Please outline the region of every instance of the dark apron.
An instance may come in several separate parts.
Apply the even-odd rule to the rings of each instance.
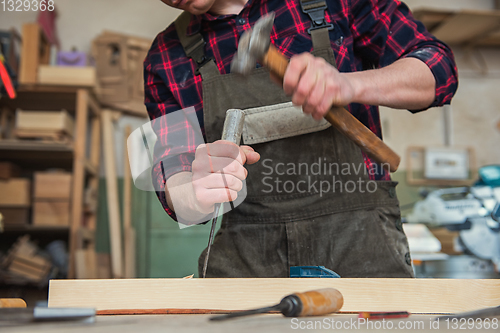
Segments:
[[[225,215],[212,247],[206,277],[288,277],[290,266],[324,266],[345,277],[412,277],[413,273],[406,236],[402,230],[399,205],[395,190],[396,182],[370,182],[361,151],[357,146],[332,127],[318,126],[295,135],[293,122],[288,129],[284,125],[288,120],[270,107],[269,111],[257,109],[258,113],[285,134],[276,139],[271,134],[251,145],[261,156],[261,160],[253,165],[248,165],[247,194],[245,201]],[[285,95],[282,88],[271,81],[267,68],[257,68],[245,79],[235,74],[220,75],[214,61],[203,59],[199,70],[203,79],[203,102],[204,124],[207,142],[213,142],[220,139],[226,110],[234,108],[247,111],[264,106],[283,105],[291,100]],[[327,29],[320,29],[312,32],[314,55],[322,57],[331,64],[336,64]],[[179,33],[188,56],[194,52],[185,46],[194,45],[193,40],[187,41],[184,33]],[[199,271],[201,272],[206,252],[205,248],[199,259]],[[178,31],[184,31],[188,21],[184,17],[184,24],[177,25]]]

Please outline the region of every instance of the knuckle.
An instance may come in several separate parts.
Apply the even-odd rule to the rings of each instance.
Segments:
[[[201,162],[199,160],[195,159],[192,163],[192,171],[195,172],[200,170],[201,166]]]
[[[239,168],[238,167],[238,163],[235,161],[234,161],[225,167],[227,168],[224,168],[227,174],[228,173],[233,175],[237,174]]]

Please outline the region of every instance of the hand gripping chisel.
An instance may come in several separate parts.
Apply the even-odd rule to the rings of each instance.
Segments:
[[[228,141],[239,145],[243,129],[245,115],[243,111],[238,109],[230,109],[226,112],[226,116],[223,128],[222,136],[222,140]],[[208,245],[203,268],[202,277],[205,278],[207,269],[210,252],[211,248],[214,238],[216,223],[219,216],[223,214],[223,203],[215,204],[213,216],[211,220],[211,228]],[[232,210],[234,208],[232,203],[233,202],[229,201]],[[223,178],[225,182],[224,174],[222,172]]]

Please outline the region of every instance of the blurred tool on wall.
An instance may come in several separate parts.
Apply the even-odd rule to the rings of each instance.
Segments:
[[[488,273],[488,267],[492,267],[497,272],[493,273],[497,276],[500,268],[500,165],[491,165],[479,168],[479,180],[472,186],[441,189],[430,192],[421,191],[424,199],[415,204],[412,213],[407,216],[407,223],[423,223],[429,226],[439,226],[458,233],[454,243],[454,247],[461,250],[465,255],[452,258],[454,264],[450,265],[450,260],[446,263],[440,262],[449,269],[454,269],[449,266],[458,265],[466,266],[477,274]],[[425,265],[438,265],[434,262]]]

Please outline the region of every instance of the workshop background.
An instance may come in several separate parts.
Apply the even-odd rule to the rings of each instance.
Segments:
[[[180,229],[164,212],[154,193],[137,189],[132,182],[125,148],[127,135],[149,121],[142,103],[142,61],[154,37],[174,20],[180,12],[165,5],[158,0],[55,0],[56,12],[8,11],[0,9],[0,41],[3,55],[2,62],[13,79],[17,97],[11,100],[6,79],[0,102],[0,212],[3,216],[0,228],[0,296],[23,297],[30,293],[44,293],[50,277],[90,278],[129,277],[181,277],[197,273],[197,258],[208,241],[209,225]],[[414,267],[418,277],[499,278],[500,244],[497,205],[499,199],[500,157],[500,0],[406,0],[407,4],[432,32],[452,46],[459,69],[459,89],[451,105],[416,114],[403,110],[381,109],[384,141],[402,157],[400,168],[392,177],[401,183],[397,189],[403,215],[404,228],[409,237]],[[477,184],[480,167],[491,166],[482,170],[482,184]],[[433,193],[435,189],[453,189],[448,191]]]

